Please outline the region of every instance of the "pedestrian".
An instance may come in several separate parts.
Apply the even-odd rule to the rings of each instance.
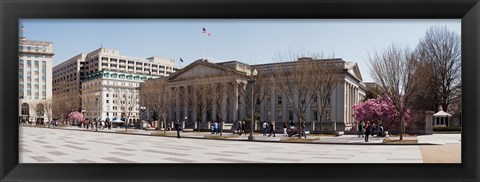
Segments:
[[[273,137],[275,137],[275,128],[273,124],[273,122],[269,122],[269,125],[270,131],[268,136],[270,137],[272,134],[273,132]]]
[[[283,124],[283,136],[287,136],[287,123],[286,120]]]
[[[243,129],[243,125],[242,121],[239,121],[238,131],[239,135],[242,135],[243,132],[242,127]]]
[[[268,125],[265,120],[262,125],[263,136],[267,136],[266,135],[268,127]]]
[[[175,128],[177,132],[177,138],[180,139],[180,132],[182,128],[181,127],[179,120],[178,119],[175,123]]]
[[[215,132],[215,122],[212,122],[210,128],[211,126],[211,134],[214,134]]]
[[[357,122],[357,130],[358,138],[359,138],[363,136],[363,130],[362,123],[361,122]]]
[[[219,133],[219,125],[218,121],[215,121],[214,126],[214,133],[217,134]]]
[[[292,119],[290,123],[290,128],[293,129],[294,129],[294,121]]]
[[[369,137],[371,129],[371,126],[369,121],[366,122],[365,133],[365,142],[368,142]]]
[[[304,122],[302,122],[301,128],[302,126],[301,131],[302,131],[301,134],[302,135],[306,138],[307,138],[305,130],[306,126],[305,120]]]
[[[245,121],[240,121],[241,125],[240,123],[240,135],[242,135],[245,131]]]
[[[365,129],[365,123],[363,120],[361,123],[361,129],[360,127],[361,131],[361,137],[364,137]]]

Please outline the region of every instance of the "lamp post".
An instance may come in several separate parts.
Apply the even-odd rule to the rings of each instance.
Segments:
[[[141,108],[140,106],[140,109],[143,113],[144,111],[144,118],[146,115],[145,110],[146,112],[146,107],[142,106]],[[140,122],[140,128],[143,129],[143,119],[141,119]]]
[[[248,140],[251,141],[255,140],[254,139],[253,133],[254,129],[254,88],[256,80],[256,76],[258,72],[257,71],[256,69],[253,69],[250,75],[250,71],[247,72],[247,74],[249,77],[249,83],[251,83],[251,129],[249,137],[248,135]]]

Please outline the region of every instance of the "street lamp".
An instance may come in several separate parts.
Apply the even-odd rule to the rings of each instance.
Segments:
[[[140,106],[140,109],[143,113],[144,111],[144,118],[146,115],[145,110],[146,112],[146,107],[142,106],[141,108]],[[143,119],[141,119],[140,122],[140,128],[143,129]]]
[[[249,82],[251,85],[251,130],[250,134],[248,138],[248,140],[253,141],[254,139],[253,133],[254,127],[254,88],[256,80],[256,76],[258,72],[257,71],[256,69],[253,69],[250,75],[250,71],[247,72],[247,74],[249,77]]]

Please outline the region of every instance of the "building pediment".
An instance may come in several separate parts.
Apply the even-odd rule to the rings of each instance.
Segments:
[[[351,62],[347,64],[347,70],[349,74],[358,79],[360,80],[358,81],[363,81],[363,78],[362,77],[357,63],[353,62]]]
[[[169,79],[170,81],[190,79],[208,77],[213,76],[224,75],[229,70],[223,66],[218,65],[211,63],[203,61],[197,61],[182,69],[180,70],[173,75]]]

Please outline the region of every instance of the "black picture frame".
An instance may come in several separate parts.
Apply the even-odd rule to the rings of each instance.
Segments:
[[[290,0],[204,0],[200,1],[186,0],[175,1],[171,0],[154,1],[150,0],[137,1],[133,0],[116,1],[72,0],[17,0],[0,0],[0,48],[0,85],[1,89],[0,94],[0,181],[184,181],[354,181],[466,181],[470,182],[479,181],[479,124],[479,83],[480,6],[477,0],[302,0],[298,1]],[[463,105],[462,158],[462,164],[199,164],[55,164],[19,164],[18,155],[18,54],[18,23],[21,18],[114,18],[237,18],[254,19],[258,18],[291,19],[342,18],[355,19],[446,19],[459,18],[462,22],[462,101]]]

